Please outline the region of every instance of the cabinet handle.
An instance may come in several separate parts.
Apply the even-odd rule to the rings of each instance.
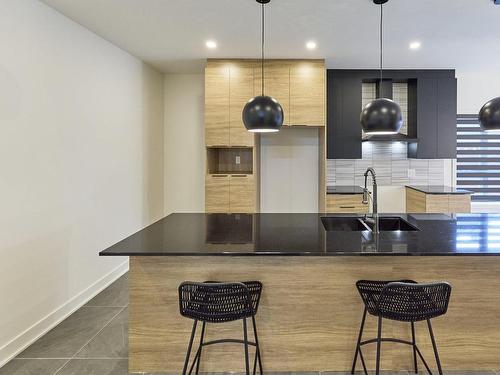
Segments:
[[[216,175],[212,175],[212,177],[217,178],[223,177],[227,177],[229,175],[225,175],[215,174]]]
[[[341,209],[353,209],[357,207],[354,206],[340,206]]]
[[[243,174],[241,175],[231,175],[231,177],[245,178],[248,176]]]

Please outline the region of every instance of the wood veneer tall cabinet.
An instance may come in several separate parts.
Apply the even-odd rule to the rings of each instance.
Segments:
[[[207,163],[205,183],[205,200],[206,212],[237,213],[249,213],[258,212],[260,204],[260,175],[259,171],[260,137],[247,131],[242,121],[242,110],[247,101],[262,92],[262,69],[260,60],[246,59],[208,59],[205,71],[205,144],[207,152]],[[318,211],[323,212],[325,207],[326,129],[325,125],[326,89],[325,68],[323,60],[267,60],[264,67],[264,76],[265,94],[276,98],[283,107],[285,115],[284,127],[303,126],[318,128],[319,146],[319,174]]]

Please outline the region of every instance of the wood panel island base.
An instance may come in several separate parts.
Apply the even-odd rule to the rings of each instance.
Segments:
[[[264,286],[257,322],[265,372],[291,371],[348,371],[351,367],[363,306],[355,287],[356,281],[360,279],[389,280],[410,278],[420,282],[443,280],[450,282],[453,287],[449,310],[445,316],[434,320],[433,325],[444,370],[491,369],[500,367],[500,258],[488,256],[219,256],[213,255],[203,256],[130,256],[129,372],[181,372],[193,321],[180,317],[177,288],[182,281],[218,280],[223,281],[248,280],[260,280]],[[226,344],[204,348],[200,372],[244,371],[243,346]],[[413,364],[411,347],[383,342],[382,349],[382,368],[388,370],[410,370]],[[208,325],[207,338],[225,337],[242,338],[241,321],[234,324]],[[425,322],[416,324],[417,342],[429,363],[435,363]],[[411,339],[410,324],[384,321],[383,336]],[[366,345],[363,350],[369,369],[374,369],[375,345]],[[364,338],[376,336],[376,319],[368,317]]]
[[[498,237],[500,214],[402,214],[380,215],[381,224],[399,220],[406,223],[405,230],[385,230],[375,235],[368,227],[357,225],[364,215],[346,214],[214,214],[193,213],[170,215],[101,252],[102,256],[130,256],[129,367],[130,372],[163,373],[181,373],[193,322],[179,315],[178,286],[182,281],[261,281],[264,286],[258,313],[256,317],[263,362],[264,372],[329,371],[347,371],[351,368],[363,307],[354,283],[361,279],[386,280],[412,279],[418,282],[447,281],[453,286],[448,314],[432,321],[444,370],[475,370],[500,368],[500,252]],[[200,371],[205,372],[244,371],[244,349],[242,345],[224,344],[204,347]],[[413,367],[412,347],[390,343],[382,343],[382,370],[409,370]],[[242,338],[242,321],[225,324],[208,324],[207,340],[219,338]],[[383,320],[383,336],[410,340],[410,324]],[[435,364],[426,323],[416,323],[417,342],[429,363]],[[365,345],[363,351],[369,369],[374,369],[375,345]],[[368,316],[364,339],[375,338],[376,318]]]

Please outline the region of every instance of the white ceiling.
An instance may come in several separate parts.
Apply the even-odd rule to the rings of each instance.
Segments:
[[[41,0],[45,3],[106,39],[164,72],[171,73],[201,72],[206,58],[217,57],[256,58],[260,56],[260,6],[253,0]],[[498,30],[500,23],[500,6],[495,6],[492,0],[392,0],[384,7],[385,27],[385,63],[387,68],[456,68],[462,70],[496,68],[500,59],[500,44]],[[328,68],[376,68],[378,63],[378,34],[379,8],[369,0],[273,0],[267,7],[267,57],[272,58],[326,58]],[[219,46],[214,52],[207,49],[204,42],[209,39],[217,40]],[[422,48],[417,51],[409,51],[408,44],[414,40],[421,40]],[[306,51],[305,42],[314,39],[319,45],[315,51]]]

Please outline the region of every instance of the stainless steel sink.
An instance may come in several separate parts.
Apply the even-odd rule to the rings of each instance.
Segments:
[[[322,223],[326,231],[369,231],[371,230],[360,218],[356,217],[321,217]]]
[[[400,217],[379,217],[379,231],[420,231],[417,227]],[[365,224],[368,225],[372,230],[373,226],[373,222],[366,220],[365,219]]]
[[[353,232],[372,231],[374,223],[369,219],[364,219],[357,217],[349,217],[321,217],[322,223],[326,231],[349,231]],[[381,232],[394,231],[420,231],[417,227],[400,217],[393,216],[395,217],[379,217],[379,229]]]

